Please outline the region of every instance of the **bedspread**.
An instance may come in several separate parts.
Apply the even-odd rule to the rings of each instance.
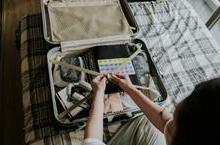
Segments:
[[[189,4],[184,0],[158,0],[155,2],[137,2],[129,4],[135,17],[140,29],[140,31],[137,37],[144,41],[159,72],[168,94],[168,99],[163,105],[172,111],[173,111],[174,105],[189,95],[197,84],[203,81],[220,76],[220,48],[217,44],[204,24]],[[72,145],[79,144],[83,137],[83,131],[76,133],[72,131],[76,128],[66,128],[57,125],[53,116],[51,98],[50,99],[49,81],[47,71],[46,53],[54,46],[48,44],[44,41],[42,29],[42,23],[40,14],[29,16],[21,20],[21,37],[20,48],[22,61],[21,68],[23,92],[23,99],[25,140],[27,144],[40,145],[55,145],[53,144]],[[109,132],[107,127],[104,132]]]
[[[173,101],[173,103],[177,103],[189,95],[197,84],[203,81],[217,77],[220,77],[220,48],[211,35],[208,29],[188,2],[184,0],[159,0],[154,3],[135,3],[130,5],[140,28],[140,33],[138,37],[144,40],[161,76],[169,96]]]

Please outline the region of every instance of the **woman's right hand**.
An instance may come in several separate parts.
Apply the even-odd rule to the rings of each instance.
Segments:
[[[118,85],[126,92],[130,89],[134,87],[128,75],[124,76],[125,75],[118,75],[112,74],[112,81]]]

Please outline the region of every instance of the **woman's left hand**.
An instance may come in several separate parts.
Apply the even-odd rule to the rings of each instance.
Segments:
[[[85,138],[93,138],[97,139],[101,141],[103,138],[103,123],[104,105],[104,100],[106,84],[107,81],[106,76],[102,75],[100,75],[93,79],[91,84],[92,84],[93,93],[92,95],[93,99],[92,101],[90,113],[88,119],[87,126],[85,132]]]
[[[100,94],[98,93],[104,94],[106,87],[106,82],[107,80],[105,76],[104,75],[100,75],[98,76],[92,80],[92,87],[93,91],[96,95],[96,93]]]

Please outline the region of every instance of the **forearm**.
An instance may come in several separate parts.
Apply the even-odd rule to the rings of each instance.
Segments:
[[[132,86],[128,86],[128,89],[127,87],[126,91],[132,98],[135,102],[141,109],[151,122],[162,132],[164,132],[164,128],[168,120],[172,119],[172,115],[164,110],[162,107],[156,104],[147,97],[140,91],[136,89],[136,88]]]
[[[93,138],[101,140],[103,139],[103,121],[104,105],[104,100],[99,98],[104,97],[100,95],[105,95],[103,94],[97,93],[99,94],[94,94],[94,99],[91,108],[88,120],[87,125],[85,132],[85,138]]]

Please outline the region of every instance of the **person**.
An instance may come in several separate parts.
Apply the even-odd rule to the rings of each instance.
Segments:
[[[112,81],[120,86],[127,94],[131,96],[135,103],[139,106],[146,116],[147,117],[140,117],[124,125],[120,131],[113,137],[114,139],[107,144],[116,145],[138,145],[140,144],[151,145],[220,145],[220,132],[219,134],[220,127],[220,78],[215,79],[204,82],[196,86],[193,92],[185,99],[177,105],[173,116],[160,106],[154,103],[133,86],[127,76],[112,75]],[[93,95],[93,100],[87,126],[85,132],[84,141],[83,145],[106,145],[102,142],[103,136],[103,122],[104,100],[104,93],[107,80],[105,76],[98,76],[92,81]],[[164,134],[164,136],[159,135],[161,131]],[[158,130],[154,129],[154,125]]]

